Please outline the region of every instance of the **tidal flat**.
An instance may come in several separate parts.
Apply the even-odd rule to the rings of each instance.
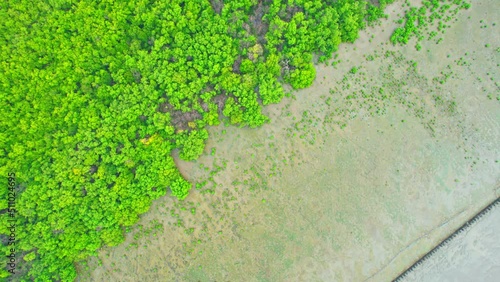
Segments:
[[[197,185],[182,203],[170,196],[157,200],[136,226],[130,229],[123,245],[101,250],[98,257],[79,265],[79,281],[387,281],[393,279],[482,208],[500,195],[500,85],[500,14],[496,0],[474,1],[470,10],[460,12],[440,42],[424,41],[419,52],[411,43],[405,46],[393,46],[388,40],[403,7],[396,5],[388,6],[389,18],[375,28],[367,28],[355,44],[342,45],[334,64],[317,65],[317,77],[312,87],[293,93],[278,105],[265,108],[272,122],[255,129],[220,125],[210,129],[210,137],[204,155],[194,162],[177,161],[183,175]]]

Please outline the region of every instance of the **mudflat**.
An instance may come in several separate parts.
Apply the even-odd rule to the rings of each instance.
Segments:
[[[272,121],[261,128],[254,129],[219,126],[211,129],[207,152],[196,162],[177,162],[186,178],[199,184],[183,203],[167,196],[155,202],[149,212],[143,215],[140,222],[128,235],[123,245],[100,251],[99,257],[79,266],[79,281],[387,281],[394,278],[500,194],[499,182],[500,138],[500,68],[499,13],[496,0],[480,0],[473,3],[471,9],[461,12],[438,44],[430,41],[422,43],[422,50],[416,51],[413,43],[403,47],[390,45],[388,39],[403,8],[395,5],[389,7],[390,18],[379,27],[366,29],[354,45],[344,45],[339,49],[338,65],[317,65],[317,79],[312,87],[295,93],[280,104],[270,106],[266,109]],[[480,229],[471,236],[496,236],[487,229]]]

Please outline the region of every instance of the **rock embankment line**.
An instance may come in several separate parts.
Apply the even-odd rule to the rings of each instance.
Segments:
[[[392,281],[397,282],[402,282],[404,278],[440,249],[451,241],[458,235],[469,228],[479,220],[486,214],[499,205],[500,205],[500,197],[499,197],[479,212],[454,232],[435,247],[418,260],[411,266],[408,268]]]

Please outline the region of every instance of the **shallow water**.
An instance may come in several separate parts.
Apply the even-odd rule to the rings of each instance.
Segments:
[[[499,17],[494,0],[476,2],[471,10],[461,13],[440,44],[426,43],[418,53],[411,43],[406,48],[384,45],[393,27],[390,21],[374,29],[368,29],[354,46],[343,46],[339,52],[342,62],[335,67],[322,65],[317,67],[317,79],[312,87],[298,92],[278,105],[267,107],[272,122],[257,129],[218,126],[212,129],[205,155],[195,162],[178,162],[184,175],[193,182],[209,181],[203,188],[195,189],[182,204],[167,196],[155,202],[150,211],[141,218],[142,233],[137,227],[128,234],[125,244],[99,252],[99,260],[91,259],[87,270],[80,264],[81,281],[364,281],[387,281],[395,277],[487,203],[499,195],[500,125],[499,78],[500,48],[499,27],[491,25]],[[436,77],[443,77],[442,73],[452,73],[443,85],[432,80]],[[361,67],[357,74],[347,74],[353,65]],[[483,20],[491,27],[481,30],[479,20]],[[462,58],[471,65],[460,66],[455,62]],[[418,63],[416,69],[411,69],[412,59]],[[383,56],[387,50],[394,50],[394,54]],[[364,57],[373,54],[372,62]],[[394,7],[393,16],[401,11]],[[372,43],[368,42],[371,35],[375,36]]]

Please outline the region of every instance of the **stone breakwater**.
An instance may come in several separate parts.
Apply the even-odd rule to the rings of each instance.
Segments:
[[[471,228],[487,214],[500,205],[500,196],[484,208],[454,232],[435,247],[430,251],[423,256],[412,265],[403,272],[395,279],[392,281],[397,282],[405,281],[404,280],[408,275],[408,274],[415,270],[442,248],[448,244],[457,237],[457,236]]]

